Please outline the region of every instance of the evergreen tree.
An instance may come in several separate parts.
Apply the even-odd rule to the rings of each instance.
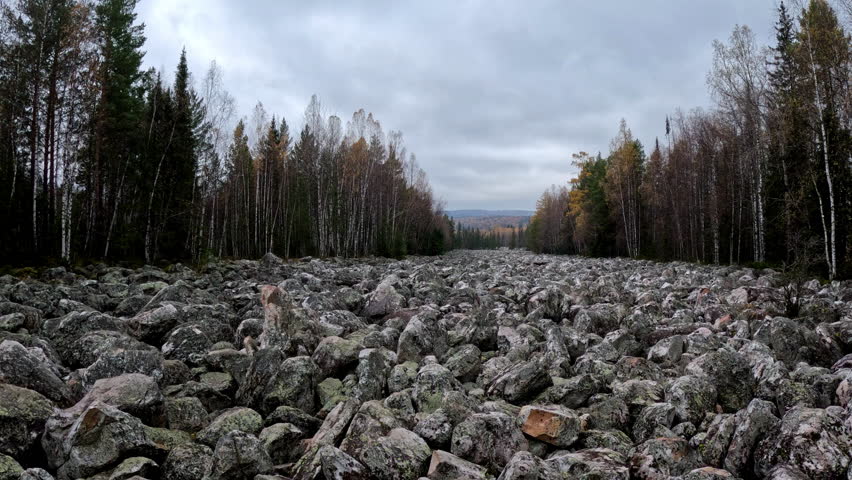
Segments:
[[[126,202],[128,174],[140,160],[142,113],[144,108],[142,83],[143,73],[140,68],[144,53],[141,49],[144,44],[144,25],[136,24],[135,0],[101,0],[96,7],[96,29],[100,63],[98,71],[98,88],[100,93],[94,118],[91,156],[84,171],[83,180],[87,195],[87,211],[92,212],[84,242],[89,248],[89,254],[96,256],[109,256],[113,232],[121,227],[118,223],[129,216],[120,214],[127,208]]]
[[[181,55],[175,76],[173,91],[174,104],[171,136],[166,153],[165,178],[161,185],[165,189],[162,193],[165,197],[157,251],[166,258],[182,258],[190,245],[190,228],[193,217],[193,204],[196,194],[197,146],[198,142],[196,134],[201,122],[198,100],[195,93],[189,85],[189,75],[185,49]]]

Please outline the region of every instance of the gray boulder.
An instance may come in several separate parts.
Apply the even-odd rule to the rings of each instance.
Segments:
[[[235,407],[222,412],[206,427],[199,432],[196,437],[199,442],[212,447],[216,446],[221,438],[225,437],[229,432],[238,431],[254,435],[261,431],[263,420],[260,414],[251,409],[242,407]]]
[[[53,414],[55,408],[52,402],[35,391],[8,384],[0,383],[0,453],[18,458],[28,454],[37,443],[40,436],[44,430],[47,419]]]
[[[266,450],[258,439],[254,436],[245,432],[235,430],[227,433],[218,440],[213,456],[213,461],[210,474],[206,479],[211,480],[253,480],[256,475],[266,474],[273,471],[273,464]]]
[[[397,428],[392,430],[385,436],[379,438],[373,442],[362,452],[361,459],[372,478],[383,480],[416,480],[427,470],[427,462],[431,455],[431,451],[426,442],[413,432],[402,428]]]
[[[528,449],[529,445],[515,419],[507,414],[499,412],[473,414],[455,427],[451,441],[451,452],[464,459],[485,467],[493,474],[499,474],[517,451]]]
[[[33,390],[62,405],[71,404],[72,394],[68,386],[55,374],[53,369],[48,365],[45,359],[40,358],[33,354],[25,347],[16,341],[4,340],[0,345],[0,382],[6,383]]]
[[[781,420],[777,428],[768,432],[758,446],[754,455],[755,471],[761,475],[767,475],[774,466],[784,464],[796,468],[812,479],[819,480],[839,478],[845,475],[850,465],[850,440],[848,431],[844,425],[839,408],[817,409],[797,406],[788,411]]]
[[[164,480],[195,480],[209,477],[212,470],[214,457],[213,450],[206,446],[194,443],[188,444],[180,445],[171,450],[168,455],[163,466],[163,476]]]

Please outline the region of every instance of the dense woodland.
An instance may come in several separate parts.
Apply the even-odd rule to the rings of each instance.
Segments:
[[[542,194],[528,232],[529,246],[536,251],[676,259],[713,263],[766,263],[780,265],[804,264],[830,278],[852,276],[852,74],[852,47],[849,34],[850,2],[811,1],[805,4],[779,5],[774,46],[760,46],[747,26],[736,26],[727,42],[714,42],[714,62],[706,80],[716,106],[711,110],[679,111],[665,120],[665,135],[651,146],[649,156],[623,120],[607,155],[574,154],[574,162],[580,173],[565,186],[553,188]]]
[[[445,215],[399,131],[385,132],[376,118],[360,109],[347,122],[326,113],[316,96],[311,98],[297,133],[282,116],[269,114],[259,102],[250,115],[241,119],[215,62],[197,82],[187,68],[187,51],[177,56],[174,73],[143,69],[144,27],[135,19],[136,0],[11,0],[0,3],[0,224],[0,263],[103,260],[162,261],[202,261],[210,256],[252,258],[270,251],[288,257],[308,255],[331,256],[434,254],[449,248],[527,247],[540,252],[678,259],[714,263],[806,264],[833,279],[852,275],[852,45],[849,34],[852,2],[817,0],[779,6],[774,45],[760,46],[748,26],[736,26],[727,42],[714,42],[714,62],[706,78],[715,108],[674,112],[648,153],[623,120],[606,156],[579,152],[572,157],[579,173],[565,185],[546,190],[526,231],[481,230],[458,227]]]
[[[522,226],[512,225],[501,226],[488,229],[467,226],[457,223],[452,238],[452,248],[459,249],[484,250],[504,247],[509,248],[526,248],[526,228]]]
[[[301,132],[293,132],[285,118],[268,114],[260,103],[249,118],[237,119],[235,102],[223,85],[221,69],[213,64],[197,85],[187,67],[186,52],[175,58],[175,72],[143,71],[144,27],[135,19],[136,0],[12,0],[0,2],[0,220],[0,263],[104,259],[152,262],[175,259],[198,261],[208,257],[256,257],[271,251],[283,256],[380,254],[396,257],[408,253],[438,253],[450,245],[453,232],[434,198],[425,175],[405,148],[401,132],[384,132],[378,120],[360,109],[345,124],[340,118],[326,114],[315,96],[308,103]]]

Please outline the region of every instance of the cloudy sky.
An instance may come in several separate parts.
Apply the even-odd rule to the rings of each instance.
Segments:
[[[346,121],[359,107],[374,113],[386,130],[399,130],[447,208],[532,209],[538,196],[548,185],[564,183],[574,173],[569,161],[574,151],[605,152],[622,116],[646,147],[664,133],[664,117],[675,110],[711,105],[704,78],[711,64],[713,39],[727,39],[735,23],[751,26],[760,44],[772,44],[776,0],[602,0],[591,2],[566,0],[521,2],[440,0],[419,2],[361,2],[246,0],[139,0],[139,19],[146,23],[146,64],[172,73],[184,45],[194,74],[200,80],[212,59],[223,68],[226,86],[236,99],[240,115],[248,115],[259,100],[269,112],[286,118],[292,127],[302,128],[304,108],[315,92],[327,110]]]

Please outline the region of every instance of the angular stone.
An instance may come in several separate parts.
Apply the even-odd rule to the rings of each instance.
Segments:
[[[742,477],[747,476],[750,472],[748,468],[749,462],[753,456],[753,451],[758,442],[777,427],[779,420],[774,414],[775,408],[772,403],[758,399],[753,399],[746,409],[742,410],[735,415],[736,429],[733,434],[724,463],[724,468],[735,475]]]
[[[270,473],[273,469],[273,464],[267,452],[259,440],[251,434],[234,430],[221,437],[216,444],[211,472],[208,478],[210,480],[253,480],[256,475]]]
[[[212,447],[216,447],[220,439],[230,432],[234,431],[238,431],[254,435],[261,431],[263,420],[260,414],[251,409],[242,407],[235,407],[224,411],[217,416],[210,424],[198,433],[196,437],[199,442]]]
[[[548,406],[528,406],[521,408],[520,416],[521,428],[524,433],[536,439],[558,447],[565,448],[569,447],[578,439],[581,428],[581,423],[578,415],[573,411],[564,407],[552,405]]]
[[[363,452],[361,458],[362,462],[370,473],[371,477],[380,480],[416,480],[426,469],[427,462],[431,455],[431,450],[423,439],[411,431],[399,427],[390,431],[387,435],[372,442]]]
[[[137,373],[151,377],[158,382],[163,378],[163,359],[161,354],[154,350],[111,350],[101,354],[95,362],[81,372],[82,387],[87,391],[92,388],[98,380],[116,377],[126,374]]]
[[[623,456],[612,450],[596,448],[572,452],[558,451],[547,457],[547,463],[563,478],[626,480],[630,479],[630,471]]]
[[[136,418],[113,407],[100,405],[90,407],[74,422],[65,438],[63,445],[65,451],[63,455],[58,473],[59,480],[67,480],[87,477],[99,472],[112,465],[128,454],[154,453],[154,444],[149,438],[141,421]]]
[[[176,447],[170,451],[163,466],[164,480],[195,480],[206,478],[211,473],[213,464],[213,450],[204,445],[189,443],[191,444],[181,445]]]
[[[313,353],[312,358],[318,369],[322,377],[335,376],[358,363],[358,354],[362,347],[356,342],[348,340],[335,336],[331,336],[323,339],[319,344]]]
[[[452,390],[456,390],[461,387],[450,370],[439,364],[435,363],[426,365],[421,368],[417,375],[412,393],[414,404],[419,412],[431,413],[441,407],[443,403],[443,397],[446,392]]]
[[[637,443],[641,443],[654,436],[658,428],[668,428],[672,426],[675,418],[675,407],[668,403],[656,403],[644,407],[639,413],[633,427],[633,438]]]
[[[370,401],[362,404],[348,426],[345,437],[339,448],[352,457],[360,459],[364,449],[369,445],[370,441],[385,435],[395,428],[403,428],[404,424],[394,411],[387,408],[379,401]],[[345,418],[346,410],[342,410],[340,419]]]
[[[573,409],[582,407],[588,400],[593,395],[599,391],[599,383],[590,375],[585,374],[565,379],[554,379],[554,385],[550,386],[539,396],[539,400],[544,403],[557,404]]]
[[[167,421],[169,428],[194,433],[202,429],[208,425],[207,417],[208,413],[199,399],[195,397],[178,397],[165,400],[165,408]]]
[[[406,302],[404,297],[398,293],[392,284],[393,279],[387,279],[379,284],[374,291],[369,294],[366,300],[366,304],[362,312],[362,315],[369,318],[382,317],[397,311],[404,307]]]
[[[439,450],[434,450],[431,457],[427,475],[430,480],[485,480],[489,478],[487,470],[488,469],[462,459],[448,452]]]
[[[795,406],[784,415],[777,429],[768,433],[755,451],[755,472],[764,476],[776,465],[785,464],[798,469],[809,478],[818,480],[839,478],[845,475],[850,465],[850,439],[839,413],[832,408],[826,409],[818,409]]]
[[[444,447],[448,446],[452,436],[453,424],[448,414],[442,409],[438,409],[419,420],[414,428],[414,432],[426,440],[432,447]]]
[[[62,405],[70,404],[72,397],[72,393],[68,387],[44,362],[33,355],[24,346],[17,342],[5,339],[0,345],[0,382],[6,383],[33,390]]]
[[[455,427],[451,441],[451,452],[464,459],[486,467],[493,474],[498,474],[518,450],[528,450],[528,443],[514,418],[504,413],[498,412],[490,412],[471,415]]]
[[[37,443],[40,436],[44,430],[47,419],[51,416],[55,408],[52,402],[37,392],[12,385],[0,383],[0,454],[4,454],[19,458],[30,451]]]
[[[711,379],[704,376],[687,376],[678,377],[666,389],[665,399],[675,408],[675,421],[680,422],[688,421],[697,424],[701,422],[707,412],[714,412],[717,398],[717,390]]]
[[[24,468],[11,457],[3,454],[0,454],[0,480],[18,480],[24,472]]]
[[[500,475],[497,480],[562,480],[562,475],[547,462],[529,452],[524,451],[520,451],[515,453]]]
[[[129,373],[97,380],[89,392],[76,404],[67,411],[80,415],[92,405],[99,404],[109,405],[138,418],[150,426],[165,426],[165,400],[155,379],[146,375],[135,373]]]
[[[446,330],[439,325],[438,312],[433,310],[427,310],[412,317],[401,333],[398,341],[397,354],[399,362],[411,361],[418,362],[428,355],[433,355],[440,359],[447,353],[448,343]]]
[[[532,360],[511,366],[498,375],[487,387],[486,394],[493,396],[499,396],[508,401],[514,403],[535,397],[543,390],[551,385],[552,381],[545,366],[536,360]]]
[[[298,427],[291,424],[282,423],[272,425],[263,429],[259,434],[258,438],[266,450],[274,464],[284,464],[298,459],[300,455],[299,441],[306,436]]]

